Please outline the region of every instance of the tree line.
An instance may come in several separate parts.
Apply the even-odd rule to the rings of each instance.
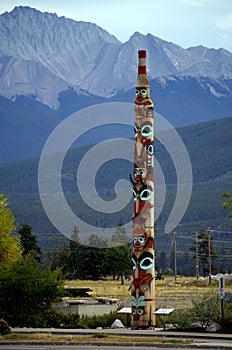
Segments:
[[[48,319],[54,311],[53,305],[64,296],[64,287],[65,279],[91,279],[95,280],[109,276],[120,279],[123,284],[125,277],[130,278],[132,273],[132,264],[131,260],[132,244],[128,243],[116,246],[115,242],[129,241],[127,235],[123,227],[119,225],[112,238],[111,245],[106,248],[100,248],[102,243],[97,235],[92,235],[88,246],[80,245],[78,228],[74,227],[71,239],[67,242],[60,244],[55,240],[60,236],[55,237],[54,245],[45,252],[39,247],[31,226],[24,223],[15,234],[16,225],[15,219],[10,210],[8,198],[0,192],[0,316],[10,322],[11,326],[44,326],[49,324]],[[210,272],[208,263],[209,251],[212,260],[211,271],[215,268],[214,262],[218,255],[214,248],[212,239],[209,240],[209,233],[206,229],[198,233],[195,244],[188,248],[192,255],[192,259],[199,258],[200,273],[206,275]],[[167,267],[167,253],[163,250],[159,255],[156,263],[157,277],[161,278],[160,269]],[[231,217],[231,194],[225,196],[227,205],[223,205]]]

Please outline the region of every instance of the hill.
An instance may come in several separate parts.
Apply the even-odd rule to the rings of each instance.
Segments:
[[[232,140],[230,131],[232,126],[232,117],[177,129],[188,151],[192,166],[193,174],[193,191],[189,206],[184,217],[175,231],[185,233],[209,227],[217,229],[219,226],[225,230],[230,229],[230,223],[222,206],[222,193],[230,190],[232,182],[232,172],[230,158],[232,151]],[[56,231],[46,216],[41,204],[38,191],[38,158],[30,159],[0,164],[0,188],[10,199],[12,210],[19,225],[27,223],[33,227],[34,232],[45,234]],[[84,204],[76,185],[76,175],[79,162],[90,148],[89,146],[70,150],[65,158],[62,169],[62,187],[68,202],[72,209],[93,225],[101,225],[108,220],[107,214],[99,214]],[[175,167],[170,156],[162,145],[156,140],[156,158],[162,169],[165,179],[167,194],[162,212],[156,223],[157,231],[162,233],[176,195],[176,174]],[[114,159],[101,167],[97,173],[96,184],[99,195],[105,200],[112,200],[115,195],[114,185],[118,179],[124,178],[128,181],[128,176],[132,169],[132,165],[127,161]],[[122,213],[117,213],[110,216],[111,225],[116,225],[131,219],[131,202]]]
[[[1,124],[0,135],[0,145],[1,151],[0,158],[0,162],[5,162],[22,158],[26,158],[38,156],[41,153],[42,147],[50,133],[58,122],[57,118],[54,114],[48,118],[43,114],[44,110],[40,112],[38,111],[34,111],[28,107],[22,105],[0,96],[0,120]]]

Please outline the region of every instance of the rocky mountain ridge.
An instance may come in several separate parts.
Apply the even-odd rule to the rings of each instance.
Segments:
[[[0,17],[0,95],[14,101],[20,96],[28,96],[54,109],[59,109],[59,93],[68,90],[70,86],[80,95],[86,95],[91,94],[104,97],[111,97],[133,88],[136,80],[137,68],[137,51],[145,48],[148,52],[147,62],[149,79],[166,76],[189,76],[198,77],[203,76],[217,79],[222,77],[228,79],[232,78],[232,53],[223,49],[211,49],[201,46],[185,49],[173,43],[165,41],[150,34],[145,35],[135,32],[126,43],[121,43],[117,38],[95,24],[86,22],[76,21],[45,12],[44,13],[29,7],[19,6],[9,13],[5,12]]]

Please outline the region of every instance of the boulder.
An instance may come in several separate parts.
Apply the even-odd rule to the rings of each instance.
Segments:
[[[203,328],[201,324],[197,322],[193,323],[191,323],[189,327],[189,329],[197,331],[202,331]]]
[[[214,323],[210,324],[210,325],[206,327],[206,332],[217,332],[221,331],[221,325],[220,325],[216,323]]]
[[[111,327],[113,329],[121,328],[124,328],[124,326],[121,321],[122,320],[116,319],[115,320],[112,324]]]

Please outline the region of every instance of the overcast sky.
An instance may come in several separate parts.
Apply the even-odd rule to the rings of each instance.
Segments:
[[[211,48],[218,48],[222,47],[232,52],[232,0],[0,0],[0,14],[6,11],[10,12],[15,6],[23,5],[33,7],[43,12],[45,11],[55,13],[59,16],[63,16],[77,20],[87,21],[95,23],[117,37],[120,41],[125,42],[136,31],[145,34],[150,33],[162,39],[173,42],[185,48],[192,46],[203,45]]]

